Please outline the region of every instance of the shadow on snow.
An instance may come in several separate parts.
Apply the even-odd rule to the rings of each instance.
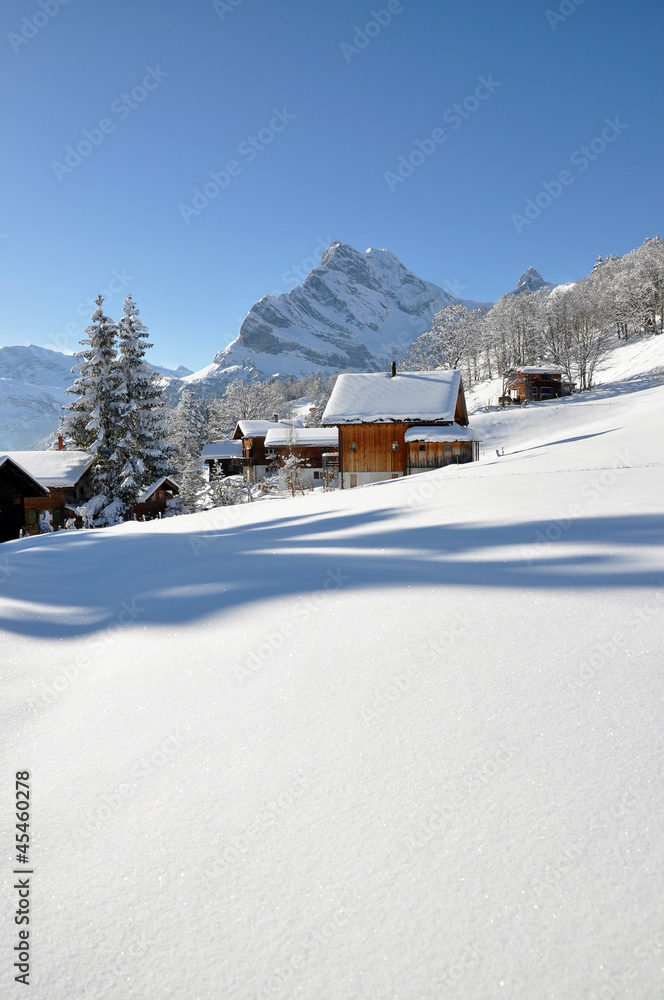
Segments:
[[[404,585],[436,587],[533,588],[563,589],[652,587],[664,585],[664,572],[635,566],[634,552],[615,551],[623,546],[648,551],[662,543],[662,518],[651,514],[578,519],[571,522],[533,521],[512,525],[469,524],[399,525],[394,522],[404,511],[387,509],[370,512],[296,516],[234,527],[177,533],[116,534],[112,529],[101,532],[64,533],[39,540],[40,544],[8,543],[0,594],[21,603],[0,615],[0,628],[13,633],[54,639],[88,635],[113,625],[167,625],[191,622],[209,614],[290,595],[302,597],[325,588],[356,590]]]

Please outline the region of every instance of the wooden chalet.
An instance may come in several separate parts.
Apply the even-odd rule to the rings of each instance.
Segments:
[[[338,448],[338,432],[336,427],[321,427],[307,428],[296,426],[291,427],[286,425],[270,429],[265,438],[265,458],[272,461],[274,467],[281,470],[288,458],[292,455],[301,460],[303,464],[298,471],[299,484],[304,488],[323,484],[324,474],[324,455],[328,455]]]
[[[0,543],[18,538],[26,525],[26,501],[38,499],[41,504],[46,506],[50,496],[48,488],[38,482],[18,463],[7,454],[0,456]]]
[[[167,509],[167,501],[178,495],[179,487],[171,478],[164,476],[143,491],[139,496],[137,502],[134,506],[134,514],[138,520],[151,520],[162,516]]]
[[[204,445],[202,452],[202,458],[208,469],[210,481],[216,479],[241,473],[243,468],[242,461],[243,448],[241,440],[228,440]]]
[[[237,423],[234,435],[234,440],[240,439],[242,443],[242,462],[244,478],[249,482],[257,482],[273,472],[275,468],[274,459],[268,459],[265,452],[265,439],[268,431],[275,429],[288,428],[291,424],[275,420],[271,421],[267,420],[243,419]]]
[[[45,502],[43,492],[36,492],[24,499],[24,523],[28,534],[35,535],[48,528],[44,521],[55,531],[63,528],[67,520],[75,517],[75,509],[91,496],[92,491],[89,479],[89,471],[94,460],[92,455],[85,451],[27,451],[7,453],[10,458],[24,469],[45,491],[49,502]]]
[[[339,480],[341,488],[349,488],[418,473],[452,464],[471,462],[479,459],[479,444],[470,430],[461,373],[455,369],[397,373],[394,363],[391,373],[343,374],[338,378],[323,417],[323,425],[337,425],[339,433]]]
[[[572,394],[573,384],[562,379],[565,373],[562,369],[552,366],[521,366],[510,373],[507,383],[507,388],[510,402],[518,404],[533,401],[541,401],[564,396]]]

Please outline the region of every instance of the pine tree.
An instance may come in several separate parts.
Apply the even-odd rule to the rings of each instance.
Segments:
[[[97,309],[92,317],[93,323],[84,332],[88,338],[81,343],[88,343],[92,355],[87,369],[88,387],[86,398],[91,407],[88,427],[94,434],[94,439],[89,449],[96,459],[91,472],[91,477],[95,490],[112,500],[116,499],[119,475],[116,460],[116,449],[119,430],[119,405],[116,398],[117,376],[115,363],[117,358],[116,341],[117,327],[111,319],[103,314],[102,306],[103,298],[99,294],[96,300]]]
[[[206,423],[203,405],[194,395],[191,387],[186,387],[172,417],[170,440],[176,452],[175,460],[180,500],[187,511],[192,512],[197,509],[206,486],[201,465],[201,454],[206,436]]]
[[[103,298],[99,295],[96,300],[97,308],[91,317],[93,323],[84,330],[84,337],[80,343],[85,346],[83,350],[76,352],[75,357],[79,359],[72,369],[72,373],[79,373],[72,386],[67,389],[67,393],[77,397],[73,402],[63,405],[63,414],[57,434],[63,437],[65,447],[76,450],[90,450],[97,437],[97,430],[91,425],[92,413],[97,404],[96,388],[99,371],[96,355],[96,348],[91,339],[99,327],[112,325],[112,320],[104,315],[102,308]]]
[[[144,360],[145,351],[152,346],[145,338],[147,329],[138,318],[139,312],[130,294],[123,304],[123,317],[118,326],[118,334],[120,354],[116,366],[117,385],[116,396],[121,433],[114,456],[114,465],[119,471],[117,494],[130,508],[135,502],[142,490],[163,476],[171,474],[174,468],[171,460],[172,448],[165,439],[168,431],[165,415],[165,405],[158,383],[158,376],[150,370]]]
[[[113,498],[117,475],[114,460],[118,427],[118,406],[115,396],[117,386],[115,366],[116,354],[116,325],[102,312],[103,298],[98,294],[91,325],[86,328],[81,343],[86,348],[75,355],[79,360],[72,370],[79,372],[79,376],[67,391],[78,398],[66,406],[59,432],[70,447],[87,450],[95,455],[96,460],[91,473],[93,484],[97,491]]]

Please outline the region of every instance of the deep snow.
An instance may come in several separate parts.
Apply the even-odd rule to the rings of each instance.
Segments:
[[[4,884],[2,996],[21,995],[13,980],[12,778],[24,767],[33,774],[33,999],[112,998],[371,1000],[655,998],[661,994],[664,945],[662,906],[662,609],[664,605],[662,339],[625,345],[597,393],[470,417],[483,442],[482,462],[362,489],[257,503],[158,522],[21,540],[0,547],[1,702]]]

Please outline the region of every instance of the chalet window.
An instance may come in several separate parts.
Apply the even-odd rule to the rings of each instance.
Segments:
[[[447,452],[451,452],[451,443],[445,443],[444,447],[444,451]]]
[[[60,524],[62,521],[62,513],[60,509],[54,509],[52,512],[52,519],[54,524]]]
[[[419,451],[422,452],[426,451],[426,444],[420,444],[419,447]]]
[[[393,451],[397,451],[398,449],[398,443],[396,442],[392,442],[391,446],[391,450]]]
[[[353,452],[356,452],[357,448],[357,446],[355,442],[353,442],[349,444],[349,450]]]
[[[37,524],[37,511],[34,509],[28,509],[28,524]]]

